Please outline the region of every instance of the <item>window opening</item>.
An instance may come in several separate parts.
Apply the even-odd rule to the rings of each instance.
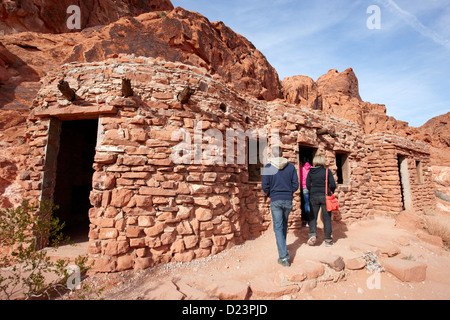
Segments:
[[[337,184],[349,184],[350,176],[350,171],[349,160],[348,162],[349,155],[346,153],[337,153],[336,155],[337,177]]]
[[[422,162],[420,161],[416,161],[416,167],[417,179],[417,183],[422,184],[424,183],[423,170],[422,166]]]
[[[264,165],[261,160],[263,157],[265,151],[266,153],[266,144],[265,139],[260,139],[249,137],[246,138],[247,150],[247,159],[249,178],[249,182],[262,182],[262,172]]]

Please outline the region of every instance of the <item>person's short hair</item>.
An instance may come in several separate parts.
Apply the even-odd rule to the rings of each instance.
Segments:
[[[326,161],[325,156],[324,156],[320,154],[315,156],[314,155],[313,161],[313,165],[314,167],[321,166],[325,167],[326,165]]]

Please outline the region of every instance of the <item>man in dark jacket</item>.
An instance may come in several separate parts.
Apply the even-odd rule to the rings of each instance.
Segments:
[[[331,216],[331,212],[326,211],[325,192],[325,188],[329,196],[331,191],[334,192],[336,188],[336,183],[331,170],[325,167],[326,163],[324,155],[316,155],[313,160],[313,165],[308,174],[306,180],[306,186],[309,191],[310,201],[309,239],[307,243],[312,246],[315,244],[317,236],[317,220],[320,207],[322,208],[322,214],[324,225],[324,239],[326,247],[334,245],[331,235],[332,231]],[[328,185],[327,190],[325,187],[326,175],[328,169]]]
[[[275,148],[271,150],[273,156],[264,169],[262,179],[262,188],[266,195],[271,198],[271,210],[273,223],[273,227],[275,234],[277,247],[279,256],[278,263],[284,266],[290,266],[290,256],[288,252],[286,242],[288,222],[289,215],[292,210],[293,193],[299,188],[299,182],[297,172],[295,166],[289,163],[287,159],[277,156],[282,154],[280,148]]]

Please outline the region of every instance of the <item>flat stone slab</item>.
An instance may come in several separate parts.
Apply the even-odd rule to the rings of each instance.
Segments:
[[[270,279],[270,277],[265,276],[261,276],[256,278],[251,281],[250,286],[252,293],[252,297],[262,299],[276,299],[281,297],[285,295],[289,295],[294,294],[300,291],[300,287],[297,285],[292,285],[280,287],[280,286]]]
[[[183,300],[185,297],[185,295],[179,291],[177,286],[171,281],[164,281],[149,289],[144,293],[143,300]]]
[[[206,289],[210,295],[214,296],[221,300],[248,300],[250,295],[250,288],[248,284],[241,281],[235,280],[222,280],[222,281],[215,283],[211,285]]]
[[[184,301],[185,300],[217,300],[217,298],[215,298],[210,295],[202,290],[199,289],[183,281],[178,281],[176,285],[181,293],[185,295]]]
[[[426,276],[426,272],[427,266],[425,263],[397,258],[382,258],[380,262],[387,272],[389,272],[395,276],[400,280],[404,282],[420,282],[425,280]]]
[[[386,255],[384,256],[392,257],[397,255],[401,253],[401,250],[396,246],[390,243],[381,241],[373,241],[369,242],[369,245],[376,247],[381,255]]]
[[[93,119],[103,114],[117,114],[117,108],[113,106],[70,106],[66,107],[60,107],[37,110],[37,108],[34,112],[35,117],[56,117],[62,120]]]
[[[346,259],[345,261],[345,265],[348,270],[358,270],[363,269],[366,265],[366,261],[364,258],[360,257],[357,257],[355,258]]]

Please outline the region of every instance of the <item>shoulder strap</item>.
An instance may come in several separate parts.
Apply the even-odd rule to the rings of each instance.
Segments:
[[[328,192],[328,169],[329,168],[325,167],[326,172],[326,176],[325,191],[325,196],[329,195],[328,194],[327,190]]]

